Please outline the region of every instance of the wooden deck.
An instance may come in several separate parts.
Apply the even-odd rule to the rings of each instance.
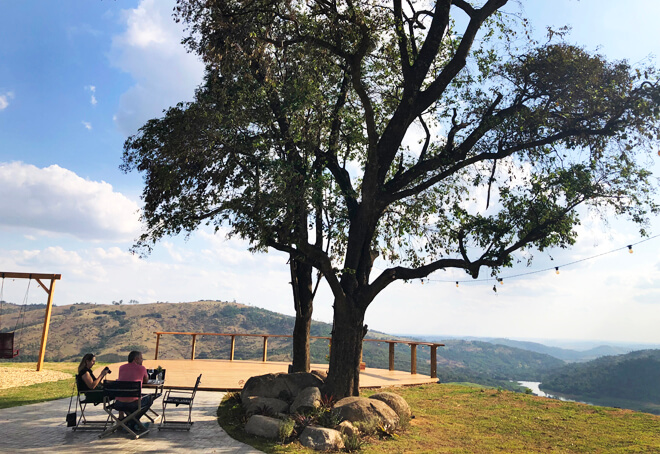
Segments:
[[[229,391],[240,390],[250,377],[270,373],[286,372],[290,363],[280,362],[274,362],[231,360],[149,360],[145,359],[143,365],[148,369],[160,366],[166,370],[165,388],[192,388],[198,375],[203,373],[200,389],[211,391]],[[367,367],[360,375],[360,388],[375,388],[436,383],[437,379],[424,375],[401,371],[392,371]],[[107,379],[116,379],[119,367],[122,363],[116,363],[109,366],[113,373]],[[327,370],[328,364],[314,364],[310,367],[314,370]]]

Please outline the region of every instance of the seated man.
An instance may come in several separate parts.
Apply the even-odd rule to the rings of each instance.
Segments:
[[[148,382],[148,376],[146,368],[142,365],[143,361],[142,353],[138,351],[131,351],[128,357],[128,363],[119,367],[118,378],[119,381],[140,381],[144,383]],[[120,418],[122,412],[131,413],[135,411],[138,407],[138,403],[137,398],[117,397],[115,407],[116,410],[120,411]],[[153,402],[153,395],[143,395],[141,401],[141,410],[136,416],[137,421],[148,411]],[[133,422],[129,422],[128,426],[133,430],[137,431],[139,427]]]

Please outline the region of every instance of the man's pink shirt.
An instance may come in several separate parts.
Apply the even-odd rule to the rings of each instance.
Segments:
[[[120,366],[117,379],[121,381],[134,381],[145,382],[148,378],[146,367],[139,365],[135,363],[128,363]],[[116,400],[126,402],[136,401],[138,398],[126,398],[118,397]]]

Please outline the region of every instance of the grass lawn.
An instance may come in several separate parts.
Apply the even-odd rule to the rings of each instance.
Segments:
[[[362,446],[362,453],[522,453],[541,452],[566,453],[660,453],[660,416],[637,412],[561,401],[529,395],[480,387],[451,384],[436,384],[414,387],[389,389],[403,396],[409,403],[415,416],[406,431],[387,439],[372,439]],[[223,402],[218,410],[219,423],[233,437],[267,453],[313,453],[297,443],[286,445],[270,442],[243,434],[240,425],[235,424],[230,406]],[[365,391],[363,395],[368,396],[377,391]]]
[[[74,381],[74,377],[77,371],[78,363],[66,362],[48,362],[44,364],[43,369],[58,371],[72,374],[70,379],[5,389],[0,389],[0,409],[36,403],[70,397],[72,393]],[[5,362],[0,364],[0,367],[21,368],[36,370],[36,363],[24,362]],[[96,363],[95,369],[106,365],[105,363]]]

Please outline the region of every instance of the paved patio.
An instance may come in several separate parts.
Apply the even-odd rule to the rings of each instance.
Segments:
[[[152,424],[152,430],[143,438],[134,440],[126,434],[117,432],[101,440],[97,437],[101,431],[74,431],[66,427],[65,418],[68,409],[69,398],[0,410],[0,453],[38,452],[43,453],[97,453],[106,451],[121,453],[214,453],[249,454],[262,452],[229,437],[217,423],[215,414],[220,401],[225,393],[200,391],[196,394],[193,410],[194,425],[190,431],[158,431],[157,425]],[[92,410],[91,416],[104,414],[101,406],[95,407],[89,406]],[[160,413],[161,401],[157,400],[154,404],[154,409]]]

